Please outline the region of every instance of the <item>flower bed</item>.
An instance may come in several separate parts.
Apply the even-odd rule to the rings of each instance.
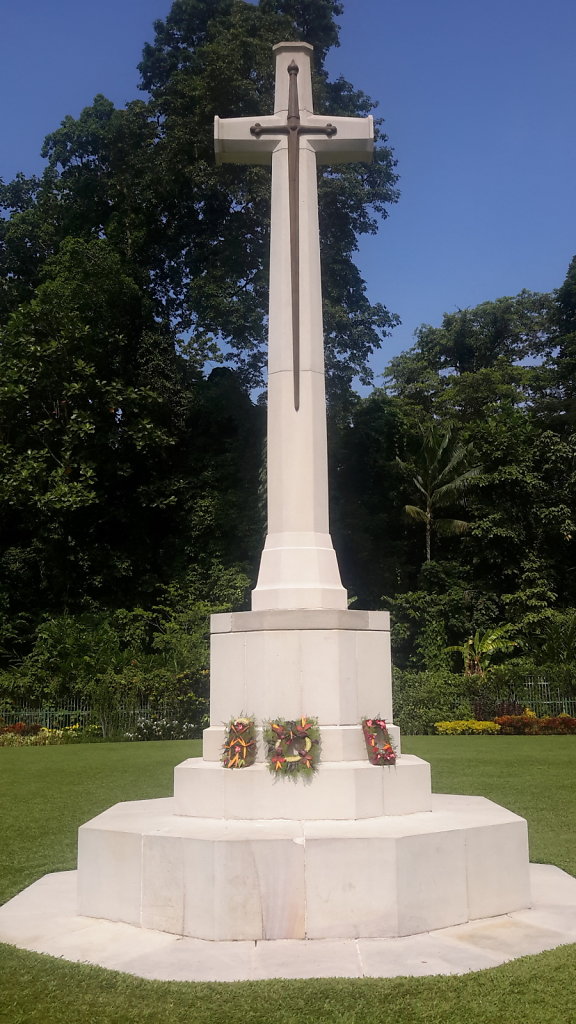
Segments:
[[[507,715],[495,719],[499,726],[502,734],[507,735],[557,735],[576,734],[576,718],[564,714],[539,718],[532,712],[527,709],[522,715]]]
[[[92,725],[82,727],[78,724],[60,729],[51,729],[43,727],[36,723],[29,725],[25,723],[20,722],[7,726],[0,727],[0,747],[59,745],[74,743],[99,741],[102,737],[102,732],[100,726]]]
[[[471,719],[473,720],[442,721],[434,723],[437,734],[442,735],[497,735],[500,731],[500,725],[493,721],[484,721]]]
[[[563,713],[558,715],[539,718],[531,709],[526,709],[522,714],[500,716],[490,721],[475,720],[441,721],[434,723],[436,734],[443,735],[559,735],[576,734],[576,718]]]

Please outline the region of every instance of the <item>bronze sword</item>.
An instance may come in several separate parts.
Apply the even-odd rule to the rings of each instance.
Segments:
[[[337,128],[331,124],[318,128],[301,126],[297,80],[299,69],[293,59],[287,69],[290,76],[287,119],[287,126],[265,127],[258,123],[252,126],[250,130],[252,135],[259,139],[262,134],[286,134],[288,138],[289,211],[292,329],[294,400],[294,407],[297,412],[300,405],[300,312],[299,231],[299,136],[303,134],[323,134],[330,137],[336,134]]]

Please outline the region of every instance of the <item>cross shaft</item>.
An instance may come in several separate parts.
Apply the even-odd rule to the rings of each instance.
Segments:
[[[289,76],[289,94],[286,126],[263,127],[258,121],[250,129],[251,134],[257,139],[266,134],[285,134],[288,138],[289,215],[290,237],[291,311],[292,332],[294,409],[298,411],[300,404],[300,260],[299,249],[300,245],[299,224],[299,135],[324,135],[330,139],[337,133],[337,129],[331,122],[322,127],[305,126],[301,124],[297,79],[299,68],[293,59],[287,69]]]
[[[276,62],[274,114],[257,117],[215,119],[215,146],[217,161],[271,164],[269,336],[267,412],[268,421],[267,470],[268,529],[256,587],[252,594],[252,609],[347,609],[347,600],[329,530],[325,384],[320,255],[317,192],[317,165],[370,160],[373,146],[372,118],[322,117],[313,112],[311,67],[312,47],[305,43],[283,42],[274,47]]]

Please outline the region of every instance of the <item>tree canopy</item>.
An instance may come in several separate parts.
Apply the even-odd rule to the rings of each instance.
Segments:
[[[122,679],[129,688],[170,664],[180,679],[186,656],[202,672],[203,629],[209,607],[242,606],[256,571],[264,533],[264,403],[253,399],[264,380],[270,185],[268,168],[214,164],[212,117],[254,115],[273,110],[273,43],[302,38],[314,45],[314,109],[335,115],[366,115],[375,103],[343,78],[329,79],[325,54],[338,43],[339,0],[176,0],[164,20],[157,21],[139,66],[141,95],[119,109],[101,94],[76,118],[66,116],[44,142],[45,172],[0,185],[0,668],[0,688],[34,678],[46,694],[50,675],[66,684],[53,659],[77,665],[78,645],[90,641],[99,680]],[[354,260],[360,236],[375,232],[398,196],[394,157],[379,121],[374,163],[318,168],[328,389],[333,533],[345,584],[356,607],[392,608],[396,662],[402,669],[446,672],[459,666],[449,652],[494,635],[511,637],[513,659],[530,651],[535,663],[568,662],[576,600],[576,256],[557,290],[547,295],[524,291],[445,315],[440,326],[422,325],[411,349],[391,361],[385,386],[358,397],[353,382],[372,383],[368,359],[397,320],[384,306],[371,303]]]
[[[145,45],[139,69],[144,96],[119,109],[101,94],[76,119],[69,116],[43,142],[47,168],[41,177],[18,177],[0,188],[4,219],[0,220],[0,411],[4,564],[10,598],[28,609],[82,607],[88,602],[119,603],[149,595],[210,549],[253,570],[262,524],[258,509],[258,480],[262,446],[262,413],[250,402],[249,390],[262,382],[266,330],[270,171],[260,167],[216,166],[213,151],[213,118],[272,110],[274,68],[272,45],[282,38],[305,38],[315,46],[315,87],[317,108],[344,114],[369,112],[373,102],[343,79],[331,82],[324,68],[325,55],[338,41],[339,4],[333,0],[264,0],[257,4],[231,0],[176,0],[164,21],[155,22],[153,41]],[[369,380],[368,358],[395,319],[382,307],[371,305],[353,258],[359,234],[372,231],[396,195],[393,157],[381,134],[373,166],[319,170],[323,231],[327,350],[334,399],[347,396],[354,376]],[[225,533],[239,541],[234,554],[221,545]],[[230,369],[208,373],[216,363]]]

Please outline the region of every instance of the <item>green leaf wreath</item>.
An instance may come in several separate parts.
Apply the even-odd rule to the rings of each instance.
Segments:
[[[264,724],[263,738],[267,748],[266,755],[269,770],[277,777],[282,775],[293,777],[311,777],[317,769],[320,751],[320,732],[317,719],[311,719],[304,716],[297,720],[275,719]]]
[[[240,717],[229,720],[221,758],[223,766],[227,768],[242,768],[252,766],[255,761],[257,747],[255,722],[253,718],[247,717]]]

